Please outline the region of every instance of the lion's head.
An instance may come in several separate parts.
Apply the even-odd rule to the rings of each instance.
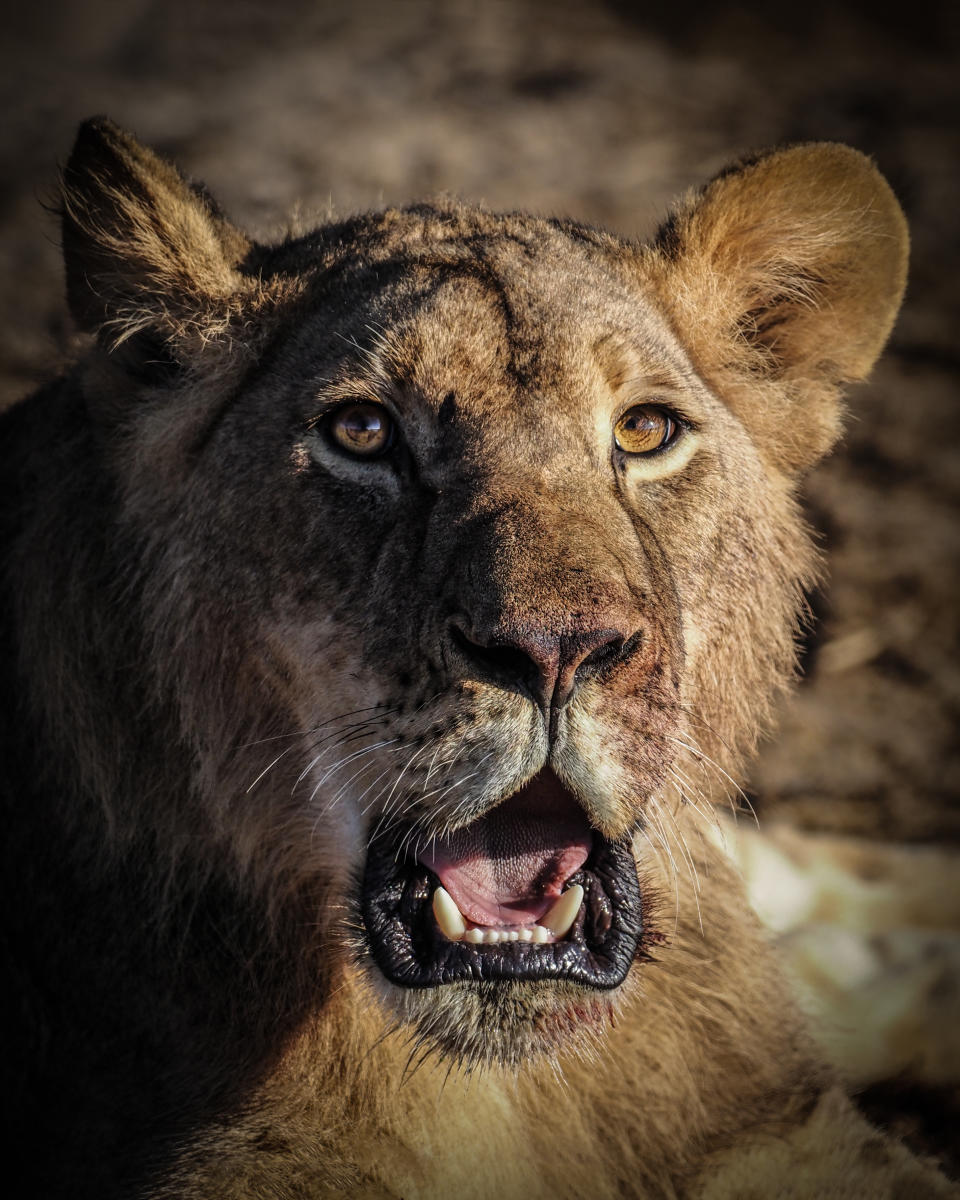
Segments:
[[[793,495],[798,476],[836,439],[840,384],[865,375],[887,336],[903,289],[906,237],[897,202],[866,158],[839,145],[805,145],[742,163],[684,202],[650,245],[628,243],[576,224],[446,204],[395,210],[332,224],[273,247],[255,244],[231,226],[204,193],[107,121],[85,125],[65,173],[63,230],[72,313],[97,341],[78,369],[73,424],[57,435],[66,497],[94,487],[103,536],[93,586],[87,546],[67,541],[58,577],[78,600],[65,615],[56,589],[35,589],[24,623],[43,678],[88,680],[32,697],[81,790],[99,801],[107,847],[150,833],[161,872],[195,848],[276,910],[292,895],[311,894],[328,987],[338,970],[360,971],[374,1000],[455,1058],[515,1062],[600,1026],[650,947],[656,887],[643,868],[645,839],[658,839],[683,807],[703,808],[728,785],[793,671],[796,616],[817,562]],[[111,702],[125,714],[98,740],[88,732]],[[160,760],[179,786],[158,797],[149,767]]]

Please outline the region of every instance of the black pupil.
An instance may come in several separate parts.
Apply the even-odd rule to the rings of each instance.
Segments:
[[[635,415],[628,418],[626,424],[628,430],[635,431],[642,428],[649,430],[654,430],[659,423],[648,415],[640,416]]]
[[[337,420],[337,429],[342,439],[358,450],[378,450],[386,440],[387,426],[382,413],[378,412],[374,405],[353,407],[341,413]]]
[[[369,434],[375,434],[380,431],[382,423],[379,415],[363,410],[352,410],[344,420],[344,424],[351,435],[363,437]]]

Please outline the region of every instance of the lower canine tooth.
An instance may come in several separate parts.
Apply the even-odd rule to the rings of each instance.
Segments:
[[[584,894],[583,887],[575,884],[559,897],[546,915],[541,918],[539,923],[551,932],[557,938],[562,938],[569,930],[581,906]]]
[[[450,941],[458,941],[462,939],[466,931],[466,926],[460,911],[450,895],[443,887],[438,887],[433,894],[432,905],[434,915],[441,930]]]

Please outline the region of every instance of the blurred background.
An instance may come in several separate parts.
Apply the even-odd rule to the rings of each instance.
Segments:
[[[841,139],[872,155],[897,191],[913,228],[914,254],[907,303],[885,358],[870,383],[853,393],[846,442],[808,481],[805,503],[832,563],[830,582],[810,599],[819,622],[804,643],[804,679],[749,784],[766,843],[746,834],[738,848],[762,912],[767,893],[770,923],[803,981],[828,1002],[821,1018],[825,1039],[870,1113],[957,1170],[956,1129],[960,1119],[960,764],[955,746],[960,684],[957,650],[960,320],[960,5],[919,1],[881,18],[875,5],[804,0],[765,11],[735,4],[653,6],[622,0],[142,0],[48,0],[4,7],[0,200],[0,403],[12,402],[48,375],[70,350],[55,220],[47,210],[79,120],[104,111],[205,182],[235,220],[264,236],[327,216],[447,192],[489,205],[569,215],[634,236],[652,232],[676,192],[697,184],[746,151],[800,139]],[[776,889],[789,877],[808,897],[786,917]]]

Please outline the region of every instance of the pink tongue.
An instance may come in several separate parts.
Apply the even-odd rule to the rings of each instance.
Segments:
[[[568,878],[583,865],[591,849],[591,830],[583,812],[551,770],[545,769],[514,795],[473,824],[431,844],[431,849],[420,856],[420,862],[435,873],[462,913],[475,924],[487,926],[531,925],[545,914]]]

